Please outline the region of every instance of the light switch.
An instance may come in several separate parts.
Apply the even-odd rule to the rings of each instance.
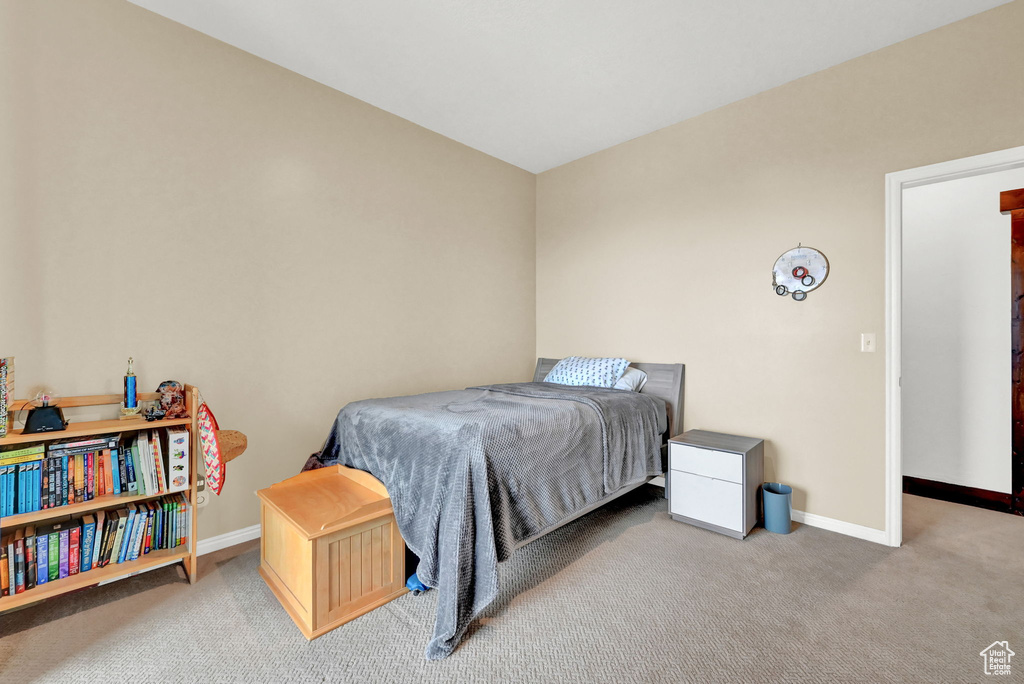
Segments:
[[[861,333],[861,344],[860,348],[861,352],[876,352],[876,338],[874,333]]]

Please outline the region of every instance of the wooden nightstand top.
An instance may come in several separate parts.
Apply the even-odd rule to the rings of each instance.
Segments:
[[[670,443],[686,444],[721,451],[737,453],[745,453],[756,447],[764,441],[760,439],[701,430],[689,430],[680,435],[675,436],[670,439]]]

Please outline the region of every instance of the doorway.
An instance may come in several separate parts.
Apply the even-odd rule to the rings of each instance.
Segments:
[[[1009,276],[1010,218],[999,214],[999,191],[1024,186],[1024,147],[887,174],[886,339],[886,543],[898,547],[902,541],[904,475],[925,483],[943,483],[1008,497],[1011,489],[1010,345],[1009,340],[1010,283]],[[963,235],[963,216],[949,216],[955,206],[947,202],[957,191],[986,193],[997,187],[988,201],[993,222],[975,222],[981,238]],[[1005,260],[973,278],[969,272],[972,250],[974,255]],[[909,285],[905,278],[929,273],[928,282]],[[933,403],[931,416],[919,406],[922,398]],[[935,235],[923,235],[929,225],[935,226]],[[974,454],[969,462],[956,455]],[[923,326],[908,332],[906,325]],[[998,302],[989,301],[999,291]],[[932,335],[936,344],[926,344]]]

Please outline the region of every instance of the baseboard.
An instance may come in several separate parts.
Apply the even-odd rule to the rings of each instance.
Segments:
[[[255,539],[258,539],[261,535],[261,526],[258,524],[216,536],[200,540],[197,545],[197,555],[202,555],[223,549],[238,544]]]
[[[887,539],[885,531],[846,522],[794,509],[792,513],[792,519],[796,522],[880,544],[887,545]]]
[[[1007,513],[1013,513],[1015,504],[1013,495],[1011,494],[908,476],[903,476],[903,493],[920,496]]]
[[[838,520],[794,509],[791,516],[795,522],[884,545],[888,542],[884,531]],[[259,524],[198,541],[197,554],[202,555],[216,551],[251,540],[260,538],[261,527]],[[654,479],[649,484],[662,485]]]

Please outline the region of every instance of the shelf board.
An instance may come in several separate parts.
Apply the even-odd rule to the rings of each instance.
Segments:
[[[0,438],[0,447],[10,445],[88,436],[109,433],[116,433],[175,426],[190,425],[192,420],[189,416],[184,418],[168,419],[149,422],[143,419],[123,420],[118,419],[69,423],[67,429],[60,431],[29,434],[22,434],[22,430],[12,430],[6,437]]]
[[[0,598],[0,613],[9,610],[69,592],[133,575],[186,559],[190,555],[186,544],[172,549],[157,550],[145,555],[134,561],[128,561],[118,564],[113,562],[105,567],[98,568],[62,579],[51,581],[21,593]]]
[[[165,492],[158,494],[127,495],[123,494],[114,494],[101,496],[89,501],[44,509],[38,511],[10,516],[0,517],[0,528],[4,529],[20,527],[38,522],[70,516],[74,517],[95,511],[118,507],[135,502],[160,498],[166,495],[179,493],[190,494],[188,489],[177,492]]]

